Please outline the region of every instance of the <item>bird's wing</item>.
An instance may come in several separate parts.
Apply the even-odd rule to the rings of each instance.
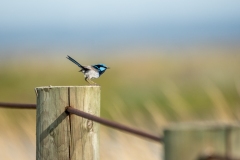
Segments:
[[[99,71],[95,68],[91,66],[81,66],[86,70],[93,70],[97,72]]]
[[[100,71],[98,66],[96,65],[91,65],[93,66],[88,66],[93,70],[94,70],[98,72]]]
[[[65,57],[77,65],[81,68],[84,69],[82,68],[86,68],[84,67],[79,63],[71,57],[69,56]]]

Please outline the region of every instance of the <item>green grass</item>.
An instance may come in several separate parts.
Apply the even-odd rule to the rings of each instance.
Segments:
[[[240,93],[240,59],[239,50],[208,50],[195,50],[187,51],[183,54],[166,54],[162,51],[153,51],[137,53],[128,51],[119,54],[119,56],[110,56],[106,59],[102,58],[103,62],[107,64],[111,67],[100,79],[95,80],[101,87],[101,116],[133,126],[148,130],[154,134],[159,135],[163,127],[172,122],[209,121],[239,121]],[[39,86],[82,85],[86,85],[82,74],[78,72],[78,68],[64,57],[59,57],[52,62],[51,58],[47,59],[43,58],[30,59],[17,61],[13,60],[0,64],[0,101],[7,102],[35,103],[35,97],[34,88]],[[12,149],[19,150],[18,159],[33,159],[35,152],[35,111],[0,109],[0,139],[1,149],[0,154],[7,159],[14,159],[10,156]],[[159,155],[161,148],[158,144],[154,144],[102,126],[101,131],[101,155],[102,159],[141,159],[142,156],[146,159],[159,159]],[[87,59],[86,57],[78,56],[73,56],[76,60]],[[119,157],[113,156],[118,152]],[[98,59],[93,59],[95,64]],[[113,150],[108,150],[110,145]],[[11,139],[9,143],[6,139]],[[27,155],[29,150],[31,154]]]

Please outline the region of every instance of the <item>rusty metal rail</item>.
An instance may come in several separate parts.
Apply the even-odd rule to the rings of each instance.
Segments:
[[[158,142],[162,142],[163,140],[163,138],[161,137],[155,136],[145,132],[129,127],[109,120],[98,117],[87,113],[74,108],[68,106],[67,108],[66,106],[66,111],[72,114],[74,114],[82,117],[99,123],[106,126],[123,131],[133,134],[150,139]]]
[[[36,109],[36,104],[27,104],[13,103],[8,103],[0,102],[0,108],[4,108],[15,109]]]
[[[81,117],[85,118],[109,127],[122,131],[129,133],[145,138],[161,143],[163,142],[163,138],[144,132],[140,130],[123,125],[119,123],[115,122],[99,117],[92,115],[69,106],[67,107],[66,108],[66,112],[71,113],[69,114],[74,114]],[[0,102],[0,108],[4,108],[21,109],[36,109],[36,104],[29,104],[11,103],[4,103]]]

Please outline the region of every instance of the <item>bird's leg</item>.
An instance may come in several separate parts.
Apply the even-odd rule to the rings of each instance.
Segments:
[[[95,82],[91,81],[92,80],[87,77],[85,79],[85,81],[86,81],[91,85],[97,85]]]
[[[90,81],[92,85],[98,85],[90,79],[88,80]]]
[[[85,81],[89,83],[90,85],[91,83],[87,80],[89,80],[88,77],[85,77]]]

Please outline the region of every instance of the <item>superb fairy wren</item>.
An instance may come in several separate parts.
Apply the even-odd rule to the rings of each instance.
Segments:
[[[82,69],[78,72],[82,72],[84,74],[85,80],[86,81],[90,84],[97,84],[92,81],[91,80],[91,79],[95,79],[100,77],[106,70],[110,68],[103,64],[100,64],[86,66],[82,65],[75,60],[69,56],[65,57],[68,59],[77,65],[77,66],[81,68]]]

